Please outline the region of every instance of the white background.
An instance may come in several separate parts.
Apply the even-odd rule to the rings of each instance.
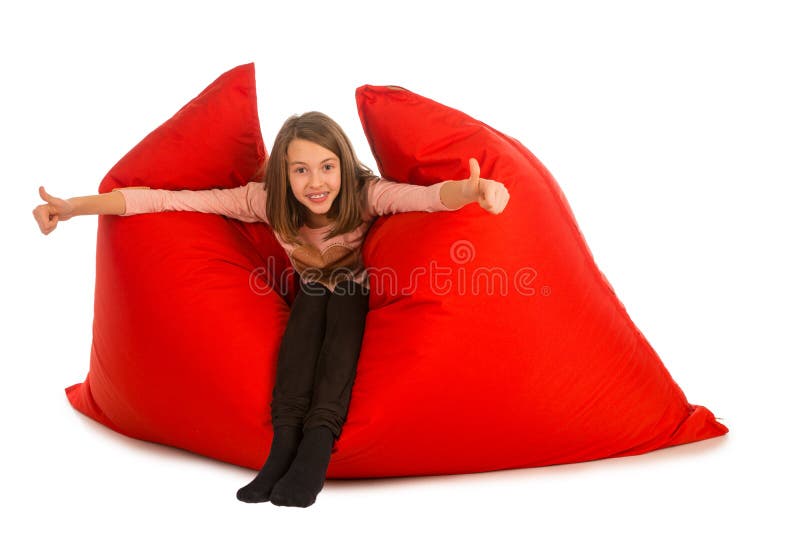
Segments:
[[[737,527],[796,533],[797,457],[798,260],[799,32],[791,2],[528,2],[524,13],[517,2],[375,2],[106,2],[3,3],[0,13],[2,175],[4,184],[2,287],[2,491],[0,531],[141,532],[281,531],[325,526],[327,532],[405,532],[416,529],[564,532],[692,532]],[[255,472],[117,434],[72,410],[62,389],[83,380],[88,369],[93,307],[96,216],[68,220],[45,238],[32,219],[39,184],[62,198],[94,194],[103,175],[129,149],[225,70],[253,60],[256,64],[260,117],[267,149],[289,114],[322,110],[343,125],[364,162],[377,171],[358,119],[353,92],[360,84],[398,85],[461,110],[520,140],[549,168],[563,189],[596,260],[633,318],[692,402],[709,407],[732,431],[725,437],[628,458],[468,475],[328,482],[314,505],[305,509],[238,503],[234,494]]]

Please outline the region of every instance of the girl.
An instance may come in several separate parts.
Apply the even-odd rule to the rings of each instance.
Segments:
[[[357,158],[348,138],[338,124],[321,112],[310,112],[288,118],[278,133],[268,162],[264,183],[254,181],[237,188],[225,189],[168,191],[145,188],[121,188],[104,194],[64,199],[51,196],[40,186],[39,193],[44,202],[32,211],[42,233],[50,234],[58,223],[76,215],[97,214],[129,215],[170,210],[187,210],[219,214],[245,221],[269,223],[301,279],[280,346],[271,405],[271,417],[274,433],[267,460],[253,481],[238,490],[237,499],[246,502],[271,502],[276,505],[306,507],[314,503],[323,486],[334,443],[339,437],[347,414],[368,307],[369,283],[360,253],[365,234],[376,216],[407,211],[453,211],[475,201],[492,214],[502,213],[510,197],[506,187],[497,181],[481,178],[477,160],[470,158],[470,178],[421,186],[397,183],[377,177]]]

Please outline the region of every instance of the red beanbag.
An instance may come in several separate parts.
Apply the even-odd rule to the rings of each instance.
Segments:
[[[294,286],[275,283],[271,276],[290,268],[288,259],[267,225],[244,223],[218,215],[189,212],[164,212],[127,217],[99,216],[95,301],[90,367],[86,380],[65,390],[75,409],[128,436],[178,447],[233,463],[255,466],[262,462],[271,436],[269,404],[274,377],[275,358],[288,314],[291,295],[281,295]],[[239,186],[262,178],[267,158],[257,114],[254,66],[249,63],[226,72],[137,145],[112,168],[98,188],[102,194],[117,187],[136,186],[176,190]],[[263,268],[273,260],[274,269]]]
[[[328,474],[362,476],[461,473],[574,462],[635,454],[721,435],[728,431],[706,408],[690,403],[632,320],[594,261],[561,189],[541,163],[518,141],[465,114],[401,88],[364,85],[355,92],[360,117],[382,176],[423,186],[445,179],[467,178],[469,157],[478,157],[482,176],[504,182],[511,196],[504,213],[492,216],[475,203],[453,212],[399,214],[376,221],[364,246],[364,264],[373,271],[371,305],[349,416],[349,431],[343,433],[339,453]]]

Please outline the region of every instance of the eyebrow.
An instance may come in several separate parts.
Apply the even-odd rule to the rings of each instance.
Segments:
[[[299,161],[294,161],[289,163],[291,164],[289,165],[298,164],[306,164],[305,162]],[[338,159],[334,157],[330,157],[320,162],[323,163],[324,163],[330,160],[334,160]]]

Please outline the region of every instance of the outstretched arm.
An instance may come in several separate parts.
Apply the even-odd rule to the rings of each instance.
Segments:
[[[36,206],[32,213],[42,233],[46,235],[52,232],[60,221],[65,221],[76,215],[118,215],[123,216],[164,211],[194,211],[219,214],[247,222],[268,222],[266,215],[266,193],[262,182],[251,182],[238,188],[201,190],[200,191],[184,190],[177,191],[154,189],[145,186],[118,188],[108,193],[63,199],[53,196],[46,192],[43,186],[39,187],[40,198],[47,203]]]
[[[146,213],[169,211],[192,211],[218,214],[248,222],[268,222],[266,216],[266,194],[263,183],[257,181],[235,188],[199,190],[182,190],[176,191],[160,189],[138,188],[126,188],[114,189],[124,195],[124,208],[121,214],[125,216]]]
[[[116,191],[108,193],[64,199],[50,195],[43,186],[39,186],[39,196],[47,203],[36,206],[32,213],[43,234],[48,235],[57,227],[58,222],[68,220],[74,216],[100,214],[119,215],[125,212],[125,201],[123,195]]]
[[[380,216],[389,214],[413,211],[455,211],[472,202],[478,202],[483,208],[492,213],[501,213],[509,199],[508,191],[502,183],[479,177],[480,171],[477,160],[470,158],[470,177],[462,180],[449,180],[426,186],[401,183],[386,179],[374,181],[369,184],[368,204],[369,214]]]

